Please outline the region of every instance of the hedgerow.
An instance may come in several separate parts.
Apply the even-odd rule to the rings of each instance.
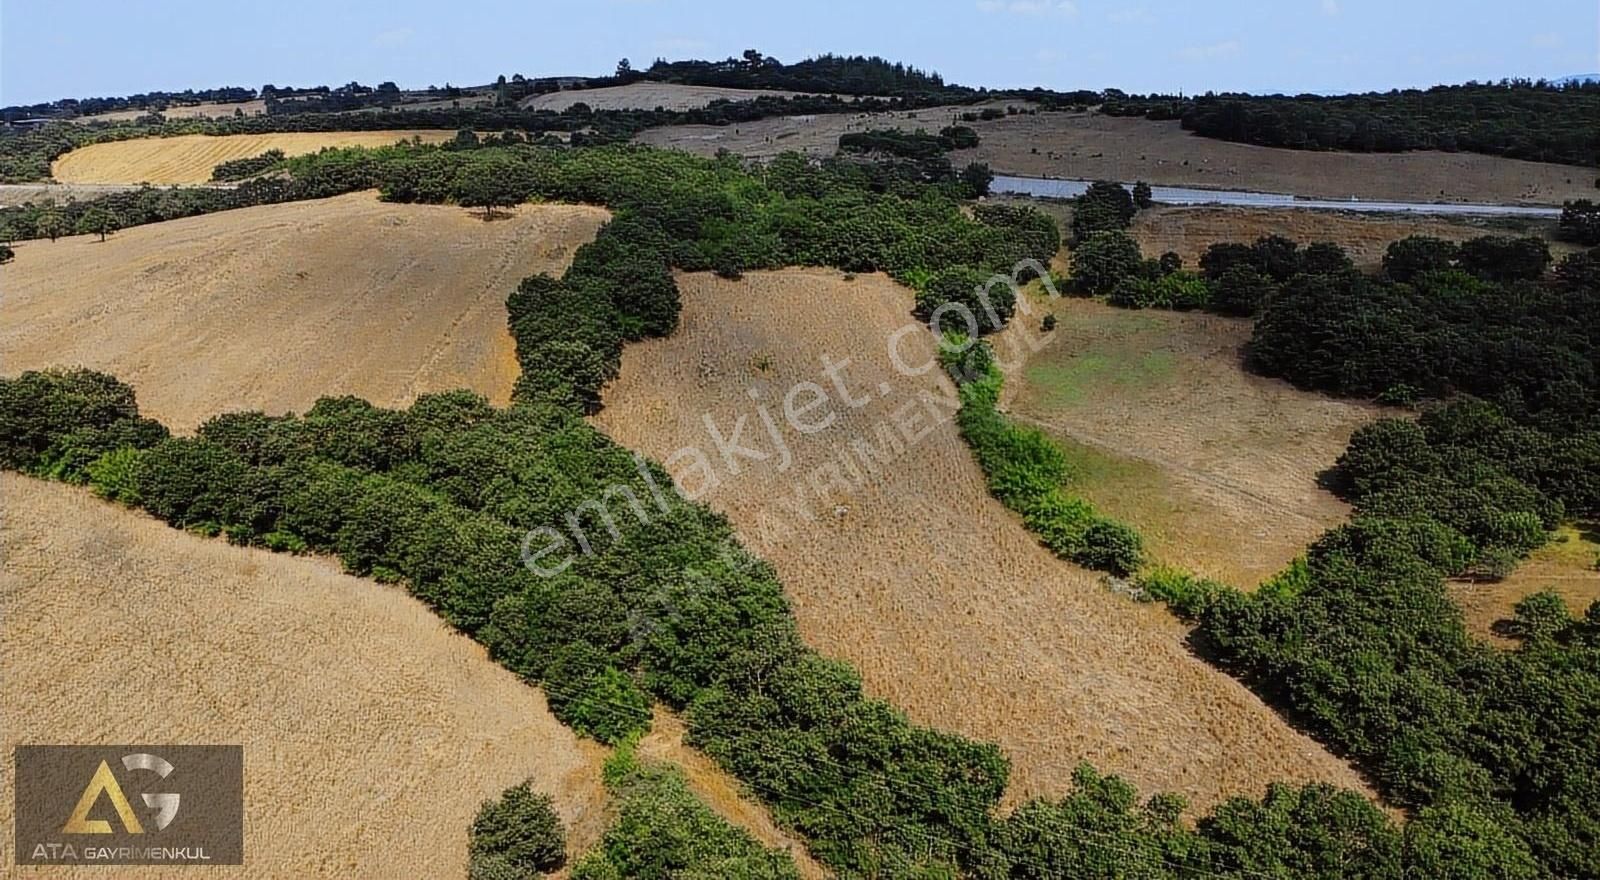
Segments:
[[[1142,542],[1137,533],[1122,523],[1100,516],[1088,502],[1067,493],[1072,474],[1065,454],[1039,430],[1016,425],[997,410],[1003,377],[986,342],[950,333],[942,342],[940,356],[948,373],[957,383],[961,403],[956,422],[997,499],[1022,516],[1025,525],[1057,556],[1123,577],[1137,571],[1143,560]]]

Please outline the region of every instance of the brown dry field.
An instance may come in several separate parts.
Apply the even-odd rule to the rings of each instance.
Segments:
[[[771,452],[755,407],[766,404],[782,420],[781,398],[801,380],[832,387],[818,358],[853,359],[842,375],[850,394],[872,400],[852,409],[834,392],[812,419],[836,412],[837,421],[821,433],[784,432],[795,462],[743,462],[740,474],[715,464],[721,484],[701,497],[730,517],[748,548],[775,564],[809,645],[860,668],[868,690],[926,724],[1001,744],[1014,765],[1007,801],[1066,792],[1074,766],[1085,760],[1126,777],[1144,792],[1178,791],[1201,810],[1232,794],[1258,794],[1273,780],[1323,781],[1364,789],[1357,773],[1286,723],[1242,685],[1193,656],[1183,645],[1187,629],[1156,605],[1139,605],[1113,593],[1094,575],[1054,558],[992,496],[943,404],[929,404],[921,394],[948,400],[954,391],[936,372],[908,378],[890,364],[886,341],[896,329],[910,325],[911,292],[878,274],[848,280],[828,269],[749,273],[738,282],[701,274],[681,276],[683,325],[673,337],[629,346],[597,423],[619,442],[665,462],[686,491],[697,494],[708,482],[678,451],[691,445],[717,457],[703,414],[726,433],[745,415],[744,443]],[[841,456],[859,456],[854,440],[890,453],[866,481],[811,488]],[[926,363],[933,339],[919,327],[902,340],[906,364]],[[900,455],[880,430],[903,437]]]
[[[1381,408],[1300,391],[1283,382],[1250,375],[1240,367],[1240,351],[1250,334],[1250,321],[1192,313],[1122,310],[1092,300],[1062,299],[1037,305],[1059,317],[1043,348],[1007,381],[1011,415],[1039,427],[1061,440],[1080,473],[1072,488],[1108,514],[1126,520],[1145,536],[1155,559],[1248,589],[1280,570],[1316,538],[1348,517],[1349,507],[1317,486],[1316,474],[1334,463],[1356,428],[1382,415]]]
[[[383,406],[402,406],[423,393],[467,387],[505,405],[518,372],[504,308],[505,299],[523,277],[542,272],[561,273],[577,247],[591,238],[608,213],[595,207],[524,204],[509,218],[489,221],[456,207],[387,204],[364,192],[330,199],[249,208],[131,228],[100,242],[93,235],[23,243],[3,272],[6,296],[0,311],[0,362],[8,374],[51,366],[85,366],[113,373],[136,388],[142,409],[178,431],[190,431],[208,417],[230,410],[304,411],[319,397],[352,393]]]
[[[1494,628],[1497,622],[1512,617],[1514,604],[1533,593],[1548,589],[1560,595],[1574,614],[1582,615],[1591,604],[1600,600],[1600,570],[1595,569],[1600,550],[1600,523],[1582,523],[1561,528],[1551,543],[1533,553],[1507,578],[1498,582],[1470,583],[1456,581],[1449,585],[1451,595],[1463,609],[1469,631],[1497,643],[1510,645],[1512,641],[1499,637]]]
[[[237,110],[248,116],[262,115],[265,111],[264,101],[258,99],[249,101],[224,103],[210,102],[188,105],[173,105],[160,112],[169,120],[203,118],[232,117]],[[136,109],[93,114],[77,117],[70,121],[82,124],[98,122],[110,122],[131,121],[151,111]]]
[[[783,152],[800,152],[815,155],[831,155],[836,151],[839,136],[847,132],[890,128],[912,131],[920,128],[932,132],[958,121],[961,113],[988,106],[1005,107],[1004,101],[967,106],[947,106],[910,111],[782,116],[725,126],[705,125],[669,126],[644,130],[634,138],[638,142],[677,149],[710,157],[723,148],[747,157],[766,159]],[[965,151],[951,155],[965,156]]]
[[[468,827],[482,801],[527,778],[552,797],[569,828],[569,849],[577,853],[597,840],[607,820],[599,769],[606,750],[577,736],[549,713],[541,693],[488,659],[482,648],[450,628],[400,589],[341,574],[334,562],[243,548],[173,530],[152,518],[100,501],[81,489],[3,473],[0,586],[0,700],[6,753],[19,743],[228,743],[245,749],[245,866],[204,870],[216,877],[464,877]],[[190,876],[193,868],[116,868],[118,877]],[[28,869],[29,877],[104,877],[106,869]],[[15,806],[10,795],[0,799],[0,821],[10,842]]]
[[[652,110],[658,107],[673,111],[703,108],[714,100],[747,101],[762,97],[788,98],[809,93],[791,91],[744,89],[641,81],[627,85],[587,89],[574,89],[529,96],[518,102],[522,109],[564,111],[580,101],[597,110],[637,109]]]
[[[1192,136],[1176,123],[1082,113],[1042,113],[969,123],[981,136],[979,147],[949,154],[958,167],[972,161],[986,162],[998,172],[1020,175],[1149,182],[1153,184],[1289,193],[1311,197],[1414,201],[1457,201],[1559,205],[1568,198],[1594,198],[1595,169],[1524,161],[1467,153],[1418,152],[1397,154],[1365,154],[1301,151],[1254,146]],[[788,150],[831,156],[841,133],[871,128],[938,129],[975,107],[955,106],[907,112],[774,118],[731,126],[677,126],[647,130],[636,137],[640,141],[710,155],[723,148],[748,156],[764,158]],[[1029,106],[1024,102],[996,101],[993,106]]]
[[[142,138],[93,144],[69,151],[52,163],[51,176],[61,183],[104,183],[199,184],[209,182],[215,166],[225,161],[257,156],[271,149],[279,149],[292,156],[316,152],[326,147],[384,147],[416,136],[429,143],[452,139],[456,132],[433,130],[399,130],[340,132],[294,132],[214,136],[210,135],[185,135],[163,138]]]
[[[1264,235],[1280,234],[1303,244],[1327,240],[1342,245],[1359,267],[1370,270],[1380,265],[1389,243],[1413,235],[1424,235],[1457,242],[1485,235],[1537,235],[1546,238],[1557,257],[1578,247],[1553,240],[1554,224],[1541,222],[1492,222],[1412,216],[1359,214],[1352,212],[1199,206],[1195,207],[1159,207],[1139,212],[1130,230],[1145,253],[1154,256],[1170,250],[1178,253],[1189,267],[1197,267],[1200,256],[1210,244],[1229,241],[1250,242]]]

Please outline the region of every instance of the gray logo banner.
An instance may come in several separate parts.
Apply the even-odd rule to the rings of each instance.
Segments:
[[[142,865],[157,864],[239,865],[243,863],[243,747],[235,745],[21,745],[14,752],[16,863],[25,865],[60,864]]]

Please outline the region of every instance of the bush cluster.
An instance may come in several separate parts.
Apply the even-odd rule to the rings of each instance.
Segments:
[[[1089,503],[1068,493],[1071,471],[1063,452],[1039,430],[1016,425],[996,409],[1003,377],[986,343],[950,333],[941,345],[941,361],[959,388],[961,406],[956,419],[962,436],[971,447],[995,497],[1023,517],[1024,523],[1055,555],[1120,576],[1132,574],[1143,562],[1142,540],[1128,525],[1100,516]]]
[[[270,149],[257,156],[224,161],[213,168],[211,179],[217,182],[231,182],[243,180],[275,169],[283,163],[286,157],[282,149]]]

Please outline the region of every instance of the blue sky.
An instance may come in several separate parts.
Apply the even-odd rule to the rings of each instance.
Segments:
[[[787,61],[822,52],[877,54],[939,71],[952,81],[970,85],[1157,90],[1350,91],[1516,76],[1553,76],[1600,71],[1600,5],[1593,0],[1258,0],[889,0],[762,2],[755,0],[522,0],[514,2],[392,0],[229,2],[190,0],[0,0],[0,104],[218,85],[309,85],[393,79],[405,87],[486,82],[499,74],[605,74],[624,55],[641,67],[656,57],[724,57],[752,47]]]

